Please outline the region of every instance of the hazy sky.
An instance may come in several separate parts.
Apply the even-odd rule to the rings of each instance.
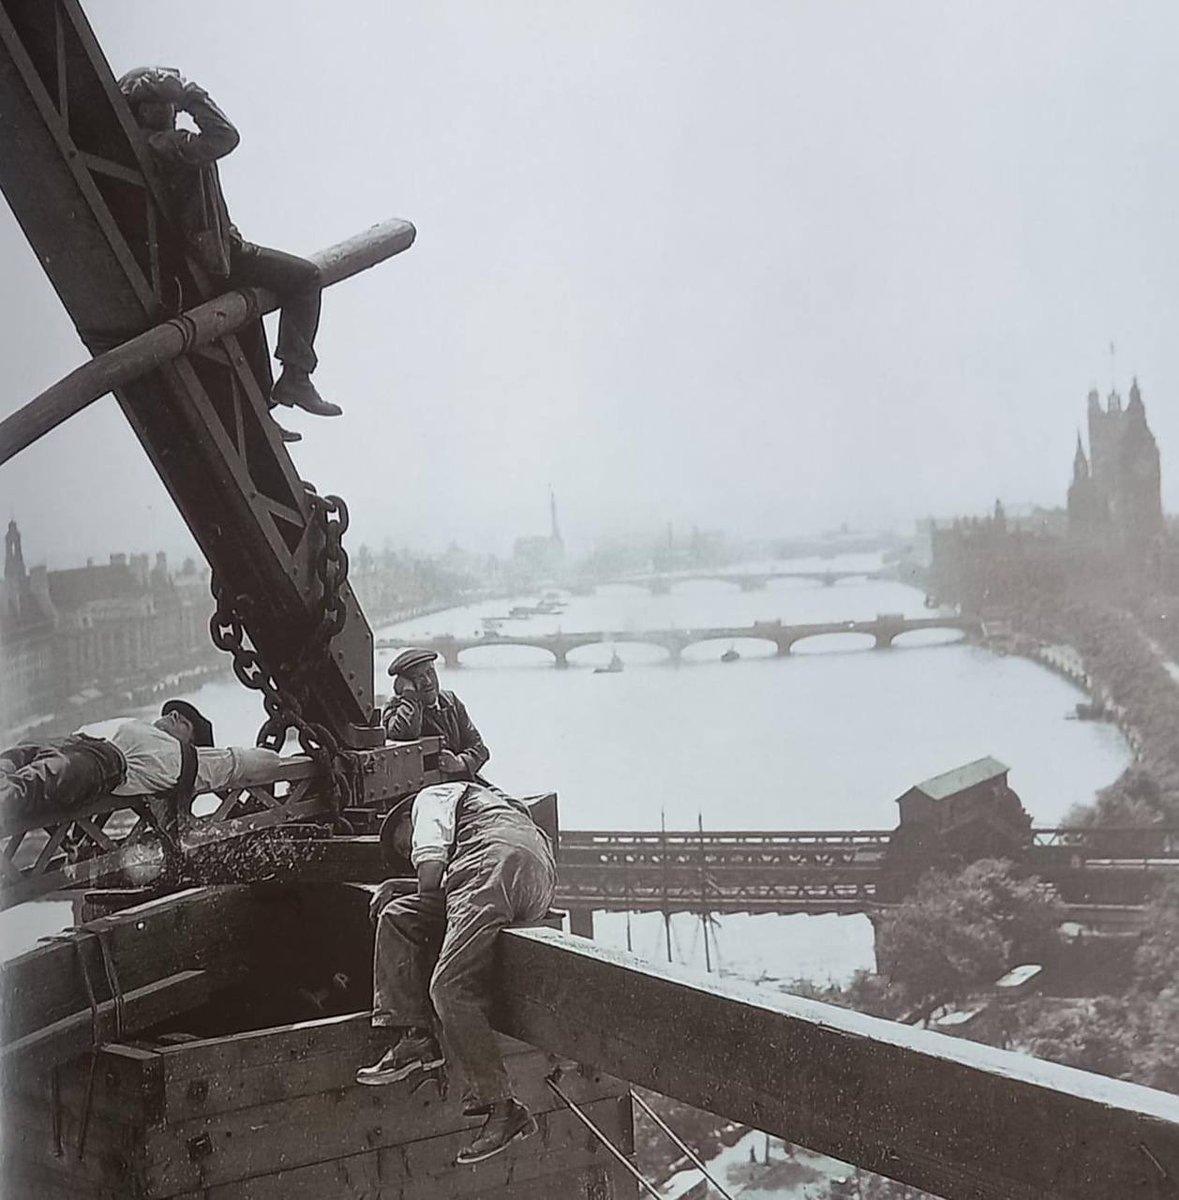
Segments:
[[[1062,503],[1088,387],[1110,388],[1112,339],[1123,393],[1136,371],[1163,456],[1165,506],[1179,510],[1179,175],[1179,5],[1162,3],[1012,3],[626,0],[439,3],[90,0],[87,10],[116,73],[143,62],[175,65],[207,87],[244,135],[221,171],[234,220],[248,239],[308,254],[390,215],[414,221],[419,241],[406,255],[326,293],[317,384],[346,410],[342,419],[289,418],[306,436],[292,454],[303,476],[349,500],[353,542],[510,548],[513,536],[545,529],[548,481],[557,487],[566,536],[582,546],[601,531],[670,521],[756,534],[798,532],[838,523],[901,525],[929,512],[981,511],[994,501]],[[181,551],[187,534],[111,398],[0,469],[0,501],[24,528],[27,559],[62,566],[115,549]],[[7,209],[0,213],[0,261],[4,262],[3,411],[11,411],[81,361],[84,351]]]

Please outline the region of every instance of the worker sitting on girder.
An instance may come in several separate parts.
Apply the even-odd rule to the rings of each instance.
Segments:
[[[444,777],[483,781],[478,773],[490,758],[490,753],[461,700],[452,692],[441,689],[433,662],[439,657],[436,651],[420,648],[411,648],[400,652],[389,665],[388,672],[394,679],[394,691],[383,711],[382,717],[387,738],[396,741],[406,741],[426,737],[442,738],[439,765]]]
[[[318,266],[308,260],[245,241],[230,219],[220,183],[216,160],[230,153],[240,141],[239,133],[202,87],[187,81],[173,68],[143,67],[127,72],[118,83],[138,124],[146,131],[148,144],[166,189],[170,215],[183,236],[188,253],[207,272],[231,287],[258,286],[273,291],[282,302],[276,356],[284,368],[269,397],[272,404],[295,406],[318,416],[340,415],[340,406],[322,400],[309,376],[318,364],[314,344],[320,314],[321,286]],[[188,112],[199,132],[175,128],[177,111]],[[299,435],[283,430],[283,440],[299,441]]]
[[[0,753],[0,820],[26,820],[54,810],[75,811],[105,795],[154,796],[186,802],[195,794],[276,779],[276,769],[286,761],[274,751],[255,747],[213,748],[213,725],[192,703],[174,698],[163,705],[160,718],[152,722],[127,717],[89,726],[65,738],[23,743]]]
[[[536,1121],[514,1097],[488,1014],[494,945],[498,931],[511,924],[536,922],[544,917],[555,894],[555,867],[550,844],[521,803],[494,789],[462,781],[431,786],[391,808],[382,831],[382,844],[390,844],[406,870],[416,869],[418,889],[414,894],[395,896],[401,879],[386,880],[371,899],[370,914],[375,922],[373,1026],[389,1031],[390,1048],[376,1064],[357,1071],[357,1082],[370,1085],[387,1084],[442,1066],[444,1059],[434,1032],[435,1013],[447,1055],[457,1061],[467,1081],[462,1107],[465,1116],[486,1116],[481,1132],[456,1156],[459,1164],[478,1162],[505,1149],[510,1142],[536,1131]]]

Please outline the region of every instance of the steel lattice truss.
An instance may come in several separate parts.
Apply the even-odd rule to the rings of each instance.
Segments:
[[[69,886],[100,884],[115,877],[145,884],[157,884],[166,877],[175,886],[185,882],[183,858],[204,846],[282,823],[330,815],[333,806],[309,759],[293,758],[278,782],[240,788],[212,797],[196,797],[198,816],[190,809],[179,813],[165,801],[147,797],[105,796],[81,812],[45,812],[34,822],[17,823],[6,817],[0,828],[0,909]]]

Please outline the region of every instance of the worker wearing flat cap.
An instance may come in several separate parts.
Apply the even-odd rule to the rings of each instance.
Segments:
[[[462,703],[452,691],[441,690],[434,662],[438,656],[434,650],[411,648],[398,653],[387,670],[394,679],[393,693],[383,711],[383,722],[387,738],[394,741],[409,741],[424,737],[438,737],[442,739],[439,763],[443,776],[448,779],[481,781],[478,773],[489,759],[490,753]]]
[[[47,809],[69,809],[82,806],[106,794],[161,797],[185,803],[196,793],[215,791],[273,779],[284,760],[274,751],[253,747],[214,748],[212,722],[187,700],[173,699],[164,703],[160,717],[153,722],[132,718],[120,718],[85,727],[66,737],[22,744],[0,752],[0,812],[15,817],[29,817]]]

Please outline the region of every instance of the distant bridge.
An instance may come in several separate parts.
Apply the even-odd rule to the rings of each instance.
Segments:
[[[808,571],[775,571],[747,572],[707,570],[679,573],[667,573],[661,572],[585,582],[579,590],[591,591],[598,586],[628,584],[647,588],[653,594],[666,594],[678,583],[704,581],[734,584],[744,591],[763,590],[771,580],[790,579],[818,582],[825,586],[831,586],[848,579],[878,580],[898,578],[894,567],[886,567],[866,570],[820,569]]]
[[[898,636],[915,630],[938,629],[957,630],[969,635],[980,631],[979,621],[951,616],[910,618],[882,615],[870,620],[785,625],[778,621],[756,623],[752,626],[657,630],[636,632],[624,630],[512,635],[494,634],[465,638],[448,635],[414,641],[415,645],[434,650],[441,656],[448,667],[457,668],[465,651],[486,646],[527,646],[545,650],[553,655],[557,667],[567,667],[569,652],[588,646],[626,642],[658,645],[666,650],[671,661],[678,662],[687,647],[705,641],[761,640],[772,643],[778,655],[787,655],[796,643],[809,638],[833,634],[852,633],[870,636],[876,649],[889,648]],[[395,649],[405,645],[404,641],[384,639],[376,643],[376,649]]]

